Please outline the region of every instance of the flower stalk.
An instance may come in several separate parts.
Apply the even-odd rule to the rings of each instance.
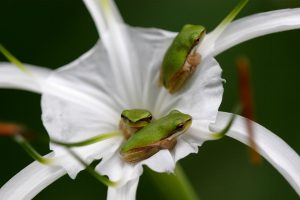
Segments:
[[[147,174],[156,186],[161,192],[164,195],[165,199],[180,200],[184,199],[187,200],[199,200],[198,195],[189,181],[183,169],[180,165],[181,164],[177,163],[176,166],[174,174],[161,173],[157,173],[149,169],[146,170]]]

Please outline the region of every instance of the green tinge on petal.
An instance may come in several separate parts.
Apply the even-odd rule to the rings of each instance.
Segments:
[[[26,73],[29,73],[28,69],[25,66],[22,62],[21,62],[7,50],[4,46],[0,44],[0,51],[8,60],[22,71]]]
[[[105,10],[107,11],[110,10],[109,7],[109,0],[99,0],[101,5],[104,9]]]
[[[66,147],[77,147],[90,145],[101,141],[115,137],[122,136],[121,132],[117,131],[113,132],[111,132],[102,134],[91,138],[83,141],[71,143],[67,143],[51,139],[51,141],[54,145],[55,144]]]
[[[15,137],[14,135],[14,140],[25,150],[27,154],[33,158],[35,160],[43,164],[51,164],[55,161],[52,159],[46,158],[42,156],[28,143],[24,137],[18,134]]]

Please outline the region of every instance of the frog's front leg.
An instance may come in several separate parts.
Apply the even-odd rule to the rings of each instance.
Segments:
[[[169,92],[172,94],[174,93],[181,88],[186,81],[195,71],[197,67],[201,62],[201,56],[199,53],[195,52],[196,53],[191,53],[188,55],[186,60],[181,70],[174,74],[174,75],[171,79],[169,88]]]
[[[123,134],[126,140],[127,140],[136,132],[140,129],[140,127],[138,128],[133,127],[128,125],[128,124],[121,120],[120,120],[119,124],[119,128]]]

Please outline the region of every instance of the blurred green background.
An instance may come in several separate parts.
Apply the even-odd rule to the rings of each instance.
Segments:
[[[255,99],[256,121],[271,130],[282,138],[299,153],[300,149],[299,97],[300,85],[299,77],[300,69],[300,31],[296,30],[266,36],[249,41],[228,50],[217,57],[224,71],[223,76],[226,80],[224,98],[220,110],[231,111],[232,107],[237,100],[237,80],[235,66],[235,61],[238,56],[245,55],[249,57],[252,67],[252,76]],[[4,44],[11,52],[24,62],[47,67],[55,69],[73,60],[92,47],[98,38],[94,24],[82,2],[77,0],[0,0],[0,43]],[[229,138],[218,141],[205,143],[200,149],[199,154],[190,156],[180,161],[201,199],[206,200],[228,199],[232,200],[239,199],[247,200],[284,199],[292,200],[299,198],[290,186],[270,164],[264,161],[262,165],[257,167],[250,164],[247,150],[244,145]],[[124,19],[127,23],[134,26],[155,27],[177,31],[186,23],[203,24],[211,31],[231,9],[237,4],[238,0],[122,0],[118,0],[117,3]],[[47,142],[40,142],[47,136],[41,122],[40,96],[36,94],[14,90],[0,90],[0,121],[11,121],[25,124],[39,134],[32,143],[43,153],[48,153]],[[35,199],[106,199],[106,188],[91,177],[85,172],[81,172],[75,181],[66,176],[60,179],[38,195]],[[18,172],[33,161],[21,149],[20,147],[8,138],[0,138],[0,185],[2,185]],[[300,7],[300,0],[252,0],[238,17],[241,17],[260,12],[291,7]],[[147,176],[142,175],[136,199],[165,199]],[[6,60],[1,55],[0,61]]]

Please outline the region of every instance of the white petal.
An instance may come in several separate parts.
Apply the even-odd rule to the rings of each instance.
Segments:
[[[143,164],[148,166],[151,169],[157,172],[161,172],[159,173],[165,172],[170,173],[174,172],[175,168],[175,162],[169,150],[160,150],[159,152],[147,159],[139,163],[139,164]]]
[[[138,59],[138,52],[133,48],[134,38],[130,37],[127,28],[124,24],[114,3],[114,1],[110,0],[86,0],[84,1],[92,16],[94,20],[100,36],[105,48],[108,53],[109,61],[109,65],[112,69],[113,76],[115,77],[114,84],[120,85],[115,89],[119,89],[116,92],[121,95],[122,98],[130,104],[135,105],[138,103],[138,97],[141,96],[142,91],[141,84],[141,80]]]
[[[296,8],[294,9],[285,9],[273,11],[257,14],[243,18],[237,20],[230,24],[217,40],[214,47],[212,54],[216,55],[222,52],[231,47],[243,42],[259,36],[266,35],[272,33],[300,28],[300,8]]]
[[[193,123],[191,128],[179,138],[177,144],[172,152],[175,162],[191,153],[198,153],[198,146],[201,146],[203,142],[207,140],[211,140],[209,128],[209,124],[215,121],[222,98],[223,92],[223,79],[221,79],[221,75],[222,71],[219,65],[216,60],[208,56],[198,67],[199,68],[191,79],[187,84],[181,93],[177,94],[178,101],[172,109],[177,109],[182,112],[187,113],[191,115],[193,119]]]
[[[66,142],[74,142],[84,140],[97,135],[104,133],[118,130],[118,124],[122,107],[120,104],[119,98],[113,88],[110,84],[111,80],[111,75],[109,71],[107,55],[100,42],[91,50],[73,62],[53,72],[51,76],[47,79],[47,83],[42,98],[42,116],[43,122],[51,138]],[[107,152],[115,151],[120,144],[120,139],[112,139],[84,147],[73,149],[88,163],[95,159],[99,159]],[[64,168],[68,170],[69,175],[74,178],[79,171],[84,168],[78,163],[71,158],[61,163]],[[51,145],[51,149],[54,150],[57,156],[63,156],[67,154],[64,149],[55,145]]]
[[[198,69],[191,79],[180,94],[178,94],[179,101],[176,106],[182,112],[190,114],[193,118],[193,120],[215,121],[219,106],[222,100],[223,90],[223,79],[221,79],[221,74],[222,70],[216,60],[212,58],[207,58],[198,67]]]
[[[104,157],[100,163],[96,166],[96,169],[100,174],[108,176],[110,180],[119,182],[119,187],[122,186],[132,180],[137,179],[142,174],[143,170],[141,165],[139,164],[130,164],[125,162],[118,151],[116,151],[113,156],[108,156]]]
[[[115,188],[109,187],[108,189],[107,200],[135,200],[136,198],[136,192],[139,180],[139,178],[136,178],[130,181],[126,184],[124,186]]]
[[[177,143],[175,147],[172,151],[172,154],[174,158],[175,162],[176,162],[181,159],[192,153],[198,153],[198,147],[200,147],[205,141],[214,139],[211,135],[211,131],[210,131],[208,126],[211,122],[212,121],[198,120],[193,120],[193,124],[192,125],[187,132],[186,132],[177,139]]]
[[[188,141],[189,137],[188,139],[186,135],[182,135],[186,137],[182,137],[178,138],[177,143],[175,147],[172,151],[173,156],[175,161],[176,162],[181,159],[192,153],[198,153],[198,146],[202,146],[200,145],[205,141],[198,140],[197,143],[195,143],[192,141]],[[185,139],[183,138],[187,138],[187,142]],[[184,134],[188,134],[190,133],[186,133]]]
[[[281,139],[270,131],[258,124],[253,121],[253,128],[255,136],[255,141],[257,145],[258,151],[263,157],[267,160],[278,170],[297,192],[300,196],[300,158],[298,154]],[[245,118],[237,116],[232,126],[227,135],[248,145],[249,140],[246,127]],[[212,131],[218,131],[222,129],[226,125],[232,114],[230,113],[219,112],[216,123],[211,125]]]
[[[146,109],[151,110],[154,116],[159,117],[164,114],[160,109],[161,105],[165,100],[164,95],[166,95],[168,99],[172,99],[171,95],[169,95],[163,87],[159,87],[158,78],[163,57],[166,51],[176,34],[176,33],[166,31],[158,29],[152,28],[135,28],[129,27],[130,35],[136,41],[133,43],[136,51],[139,52],[139,59],[140,63],[139,67],[141,72],[140,76],[143,81],[142,81],[141,85],[143,89],[142,97],[136,106],[142,108]],[[159,100],[158,95],[161,91],[163,94]]]
[[[30,73],[25,73],[12,64],[3,62],[1,63],[0,64],[0,88],[21,89],[39,93],[43,92],[42,91],[42,86],[45,79],[50,75],[51,71],[50,69],[38,67],[30,65],[26,65],[26,67]]]
[[[0,188],[0,199],[11,200],[18,200],[20,199],[25,200],[29,200],[31,199],[49,185],[65,174],[66,174],[66,171],[60,167],[43,165],[35,161],[29,165],[17,174],[4,185]]]
[[[119,119],[119,115],[121,108],[119,104],[114,100],[118,98],[109,92],[112,88],[109,87],[109,75],[105,76],[105,68],[108,64],[105,58],[106,54],[104,52],[103,47],[99,44],[90,51],[75,61],[54,72],[47,80],[49,88],[47,88],[43,95],[42,100],[43,121],[51,137],[67,141],[83,140],[101,133],[117,130],[117,126]]]

